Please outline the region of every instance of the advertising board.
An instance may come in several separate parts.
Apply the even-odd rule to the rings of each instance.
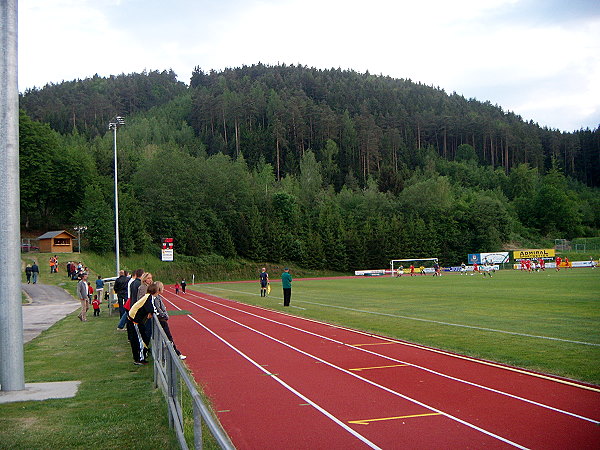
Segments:
[[[519,250],[513,252],[513,256],[515,260],[524,259],[528,259],[549,258],[555,256],[555,249],[531,249],[529,250]]]

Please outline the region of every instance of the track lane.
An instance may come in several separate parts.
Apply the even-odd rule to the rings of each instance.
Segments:
[[[376,343],[382,339],[360,333],[346,329],[308,320],[285,315],[275,311],[266,310],[210,296],[193,294],[199,300],[201,297],[217,299],[227,305],[225,306],[217,306],[228,310],[228,314],[240,314],[239,318],[245,322],[249,321],[255,326],[265,327],[265,321],[263,318],[247,316],[249,311],[257,312],[269,316],[275,317],[281,322],[288,322],[297,325],[301,323],[304,328],[311,328],[311,333],[317,330],[322,333],[322,337],[314,336],[308,339],[310,348],[318,352],[324,351],[327,357],[332,359],[343,368],[350,368],[371,367],[378,362],[381,366],[381,361],[376,361],[382,356],[377,354],[370,354],[364,351],[360,352],[356,351],[362,347],[354,347],[340,341],[335,348],[334,352],[331,351],[331,343],[328,339],[343,337],[349,342],[357,343],[356,340],[359,336],[362,341],[369,339]],[[406,369],[404,370],[403,375],[405,381],[403,385],[399,387],[395,376],[389,377],[390,370],[396,371],[396,368],[390,369],[372,371],[367,375],[361,372],[363,379],[373,379],[391,385],[390,389],[406,390],[407,386],[414,391],[425,398],[432,390],[429,386],[438,382],[435,375],[411,366],[408,378]],[[269,334],[274,334],[283,333],[283,337],[288,343],[293,341],[299,345],[307,345],[307,335],[305,331],[292,331],[288,328],[282,332],[282,326],[271,322],[267,327],[269,330]],[[472,407],[470,408],[478,414],[469,414],[463,412],[465,406],[460,403],[456,406],[453,405],[451,409],[456,410],[469,419],[474,419],[480,424],[483,416],[485,419],[485,411],[482,412]],[[473,386],[467,385],[457,387],[452,388],[456,398],[471,398],[474,394],[470,391],[474,391]],[[366,422],[369,424],[359,423],[363,427],[368,426],[371,428],[389,427],[393,420],[380,420],[382,421]],[[500,431],[504,431],[510,420],[499,419],[496,413],[495,425]],[[393,417],[403,417],[411,414],[400,414],[390,411],[391,415],[387,416],[380,411],[380,415],[371,417],[377,419]],[[349,420],[350,421],[371,420],[369,415],[359,416]],[[446,402],[442,396],[442,400],[440,407],[451,406],[452,402]],[[376,347],[386,348],[397,347],[394,342],[390,345],[381,345]],[[231,310],[231,304],[236,308],[250,310],[245,312]],[[318,343],[322,343],[324,348],[329,346],[329,349],[321,350]],[[515,399],[502,399],[510,404]],[[426,390],[418,390],[419,386],[427,386]],[[419,425],[427,422],[424,420],[419,420]],[[420,417],[427,417],[430,421],[432,416],[425,416],[421,415]],[[423,384],[424,373],[427,383]],[[479,393],[474,396],[481,398],[481,394]],[[558,425],[565,422],[559,419]],[[488,400],[483,403],[488,407]],[[211,307],[217,307],[213,302]],[[415,347],[409,347],[413,352]],[[330,336],[324,337],[325,334],[330,334]],[[185,309],[190,309],[186,304]],[[223,325],[226,329],[229,325]],[[354,362],[353,358],[359,358]],[[460,361],[460,359],[454,358],[454,360]],[[435,397],[431,400],[435,403]],[[560,425],[556,428],[561,430]],[[369,342],[362,342],[368,345]],[[301,370],[311,370],[309,368]],[[382,373],[387,374],[382,377]],[[570,424],[566,426],[570,429]],[[254,345],[260,345],[258,342]],[[514,417],[510,418],[514,421]],[[376,427],[372,426],[376,423]]]

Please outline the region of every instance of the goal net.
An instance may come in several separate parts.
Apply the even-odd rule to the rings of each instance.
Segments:
[[[434,271],[433,266],[438,262],[438,258],[420,258],[418,259],[397,259],[391,260],[390,264],[391,274],[392,277],[400,275],[399,274],[398,270],[402,267],[403,273],[410,273],[410,265],[414,266],[415,273],[419,273],[423,270],[424,273],[433,273]]]

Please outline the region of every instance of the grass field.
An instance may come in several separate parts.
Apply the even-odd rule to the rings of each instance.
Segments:
[[[509,270],[497,272],[492,279],[476,276],[450,274],[440,277],[424,276],[395,278],[387,277],[368,277],[356,279],[316,280],[296,280],[293,284],[291,313],[381,334],[459,353],[597,384],[600,384],[600,269],[572,269],[558,272],[553,270],[537,273],[525,273]],[[205,284],[194,288],[208,293],[248,303],[283,310],[280,284],[273,281],[271,297],[260,298],[257,283]],[[272,281],[278,280],[279,274],[271,274]]]

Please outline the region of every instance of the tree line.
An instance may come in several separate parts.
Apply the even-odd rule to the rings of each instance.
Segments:
[[[54,122],[44,115],[44,106],[56,94],[76,85],[78,92],[91,92],[88,83],[122,86],[125,80],[145,94],[132,101],[103,99],[99,104],[138,105],[127,117],[127,125],[118,130],[118,151],[121,249],[126,253],[156,250],[161,237],[175,237],[176,251],[193,256],[216,254],[229,258],[241,257],[259,261],[294,261],[306,267],[344,270],[386,266],[391,258],[439,256],[444,264],[459,264],[470,252],[499,250],[507,242],[533,242],[541,238],[594,235],[600,227],[600,197],[596,188],[598,165],[581,164],[580,158],[597,158],[598,130],[563,133],[541,128],[489,104],[476,102],[407,80],[397,80],[345,71],[319,71],[302,67],[255,66],[206,74],[196,68],[188,89],[167,72],[78,81],[26,93],[21,100],[21,183],[23,227],[34,229],[87,225],[86,237],[90,250],[105,252],[114,249],[112,134],[100,131],[110,121],[109,105],[95,124],[87,112],[77,110],[74,122],[58,107]],[[83,95],[76,108],[87,104]],[[579,142],[568,150],[567,142]]]

